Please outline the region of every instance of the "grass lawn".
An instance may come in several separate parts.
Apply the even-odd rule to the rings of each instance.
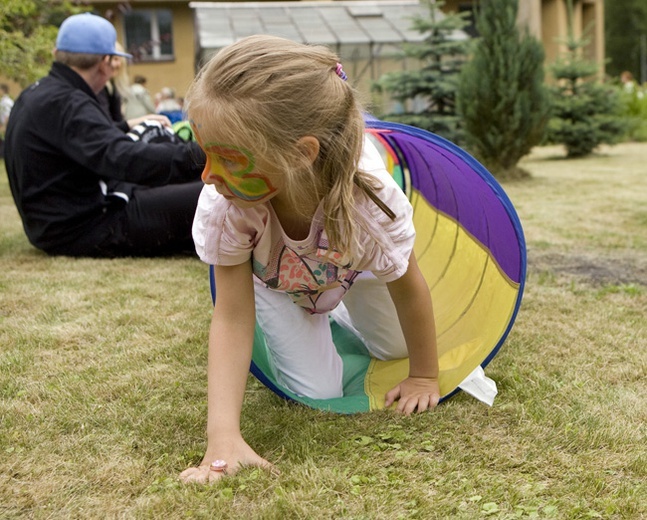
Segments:
[[[251,467],[212,486],[180,485],[177,474],[200,460],[205,446],[207,332],[211,310],[207,267],[194,258],[95,260],[46,257],[27,243],[2,170],[0,176],[0,518],[68,518],[397,519],[477,519],[482,518],[647,519],[647,144],[622,144],[585,159],[565,161],[560,147],[539,148],[521,164],[534,175],[530,180],[503,185],[520,214],[527,240],[529,267],[525,297],[512,333],[486,372],[498,382],[499,394],[492,409],[461,393],[429,413],[406,418],[386,412],[349,416],[333,415],[284,402],[250,377],[242,421],[248,442],[282,471],[278,477]]]

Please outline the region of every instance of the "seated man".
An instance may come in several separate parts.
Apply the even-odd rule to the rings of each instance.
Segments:
[[[113,56],[131,57],[115,50],[116,30],[106,19],[87,13],[68,17],[59,28],[54,59],[49,75],[24,90],[15,103],[6,133],[7,146],[6,165],[11,190],[29,240],[37,248],[54,255],[103,257],[167,255],[194,251],[191,228],[198,197],[203,185],[200,176],[206,161],[197,143],[185,143],[164,127],[170,125],[168,119],[157,115],[158,122],[139,124],[141,119],[115,124],[102,109],[96,97],[111,77]]]

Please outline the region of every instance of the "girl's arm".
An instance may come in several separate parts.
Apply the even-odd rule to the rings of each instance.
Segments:
[[[387,284],[392,299],[395,305],[400,323],[406,342],[409,355],[409,377],[387,393],[385,404],[386,408],[399,399],[397,410],[408,415],[416,410],[420,412],[436,406],[440,397],[438,381],[438,359],[434,313],[429,289],[412,251],[407,272],[400,278]]]
[[[251,359],[255,321],[255,311],[253,281],[251,263],[247,262],[236,266],[215,266],[215,277],[217,295],[209,335],[208,382],[207,450],[199,467],[186,469],[179,477],[185,482],[208,482],[221,477],[223,473],[210,471],[209,464],[216,460],[227,461],[229,474],[233,473],[242,465],[272,466],[267,461],[256,454],[243,439],[240,429],[240,417]]]

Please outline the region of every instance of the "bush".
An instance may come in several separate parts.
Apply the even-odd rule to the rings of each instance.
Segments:
[[[470,40],[461,30],[467,25],[464,14],[442,14],[441,9],[444,4],[442,0],[422,0],[430,12],[428,16],[416,16],[413,20],[413,29],[424,35],[424,40],[417,44],[404,47],[404,56],[417,60],[422,65],[418,70],[385,73],[372,87],[374,92],[386,93],[399,104],[401,111],[379,115],[381,119],[407,124],[433,132],[459,145],[462,140],[461,120],[456,111],[456,93],[458,86],[460,69],[466,61]]]
[[[550,107],[548,95],[544,82],[543,60],[545,56],[542,44],[526,32],[521,34],[517,26],[518,0],[490,0],[483,4],[477,18],[477,28],[481,36],[472,59],[462,70],[458,96],[459,111],[463,117],[467,143],[470,151],[498,178],[511,178],[528,176],[525,172],[517,167],[518,161],[542,140],[549,114]]]
[[[566,50],[551,67],[556,83],[551,89],[552,107],[552,117],[549,121],[547,139],[552,143],[565,145],[568,158],[582,157],[591,154],[601,143],[614,144],[622,140],[627,128],[627,123],[620,115],[620,91],[611,85],[601,83],[597,78],[598,64],[583,57],[583,50],[588,42],[585,38],[575,38],[573,30],[573,9],[572,0],[567,0],[568,34],[565,42]]]
[[[635,88],[629,91],[623,90],[620,95],[620,115],[626,120],[628,128],[627,127],[626,139],[638,142],[647,142],[647,89],[643,88]]]

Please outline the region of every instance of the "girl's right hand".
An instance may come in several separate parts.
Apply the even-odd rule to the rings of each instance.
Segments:
[[[207,451],[202,461],[199,466],[186,469],[178,476],[183,483],[193,483],[204,484],[214,482],[226,476],[231,476],[245,466],[257,466],[269,470],[273,473],[277,472],[276,468],[269,462],[260,456],[241,438],[233,443],[220,443],[212,448],[208,446]],[[210,468],[211,463],[217,460],[224,461],[228,464],[225,471],[215,471]]]

